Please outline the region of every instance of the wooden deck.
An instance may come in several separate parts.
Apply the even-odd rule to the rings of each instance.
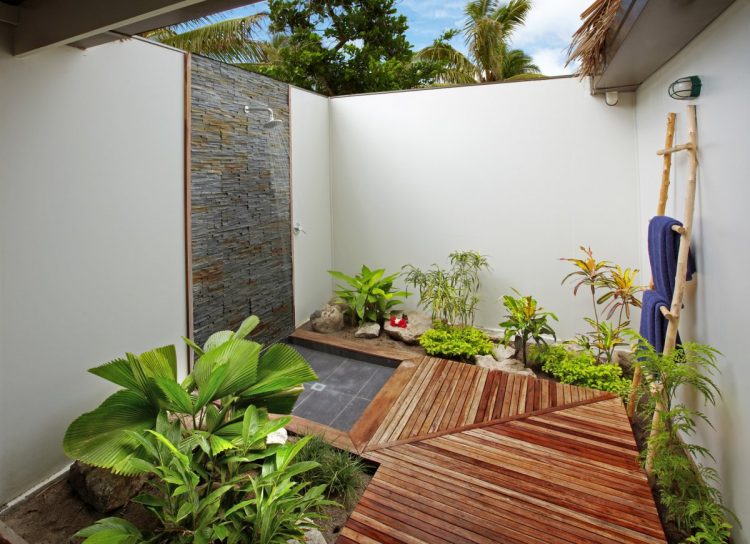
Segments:
[[[427,357],[402,363],[349,434],[328,429],[328,438],[380,465],[338,539],[339,544],[502,543],[666,543],[648,481],[638,462],[638,452],[621,399],[611,394]],[[295,419],[293,430],[320,432],[315,423]]]

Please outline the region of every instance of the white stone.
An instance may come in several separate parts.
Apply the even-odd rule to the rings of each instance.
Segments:
[[[502,361],[498,363],[498,369],[508,372],[519,372],[524,371],[525,367],[522,361],[513,358],[509,358]]]
[[[305,532],[304,539],[305,544],[327,544],[325,538],[321,532],[317,529],[310,529]],[[291,539],[287,541],[287,544],[298,544],[298,540]]]
[[[358,338],[364,338],[369,339],[376,338],[380,335],[381,327],[379,323],[371,322],[364,322],[358,329],[355,333],[354,336]]]
[[[407,313],[408,319],[408,324],[406,328],[391,326],[390,322],[387,318],[382,329],[392,338],[402,341],[407,344],[417,344],[420,337],[428,330],[432,327],[432,321],[431,317],[423,313],[415,311],[411,311]]]
[[[491,370],[500,370],[501,363],[494,358],[493,356],[489,355],[476,355],[475,358],[475,365],[481,368],[485,368]]]
[[[282,428],[276,431],[275,431],[267,436],[266,441],[267,445],[273,444],[277,444],[282,445],[286,443],[288,439],[288,431],[284,428]]]
[[[344,328],[344,314],[339,306],[327,305],[324,308],[313,313],[310,317],[310,323],[313,331],[323,333],[329,333],[338,331]]]
[[[515,354],[515,347],[510,345],[506,347],[501,343],[494,348],[493,353],[494,356],[497,361],[502,361],[513,358]]]

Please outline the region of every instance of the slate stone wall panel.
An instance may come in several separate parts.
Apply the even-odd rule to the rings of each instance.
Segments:
[[[262,321],[252,339],[265,343],[283,339],[294,329],[290,200],[289,143],[289,88],[286,84],[221,63],[193,55],[191,71],[192,248],[193,270],[194,337],[201,345],[212,332],[224,329],[234,329],[250,314],[258,315]],[[262,127],[268,119],[267,111],[244,113],[244,105],[261,107],[267,104],[284,124],[271,129]]]

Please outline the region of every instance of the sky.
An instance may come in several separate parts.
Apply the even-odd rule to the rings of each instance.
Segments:
[[[580,26],[580,13],[591,4],[593,0],[533,0],[533,6],[527,18],[526,24],[518,29],[512,37],[510,46],[522,49],[534,59],[544,75],[552,76],[573,73],[575,66],[564,67],[567,49],[573,32]],[[409,26],[407,37],[416,51],[428,45],[446,29],[463,27],[465,0],[396,0],[397,9],[408,18]],[[266,1],[226,12],[221,17],[236,17],[267,10]],[[465,52],[463,37],[459,35],[454,40],[453,45],[460,50]]]

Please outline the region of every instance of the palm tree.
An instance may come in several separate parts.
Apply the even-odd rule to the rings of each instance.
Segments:
[[[223,62],[232,64],[266,62],[266,55],[264,49],[264,42],[255,39],[254,35],[261,27],[268,14],[263,12],[233,19],[222,20],[212,17],[198,19],[172,26],[144,33],[143,36],[176,48],[206,56]]]
[[[468,58],[449,44],[449,40],[453,38],[459,31],[453,30],[446,32],[431,45],[417,53],[419,59],[441,63],[444,67],[440,75],[441,82],[459,84],[498,81],[538,76],[540,71],[529,56],[520,49],[508,49],[508,42],[513,32],[523,24],[531,7],[531,0],[510,0],[505,4],[500,4],[498,0],[471,0],[465,8],[466,19],[462,30],[468,51]]]

